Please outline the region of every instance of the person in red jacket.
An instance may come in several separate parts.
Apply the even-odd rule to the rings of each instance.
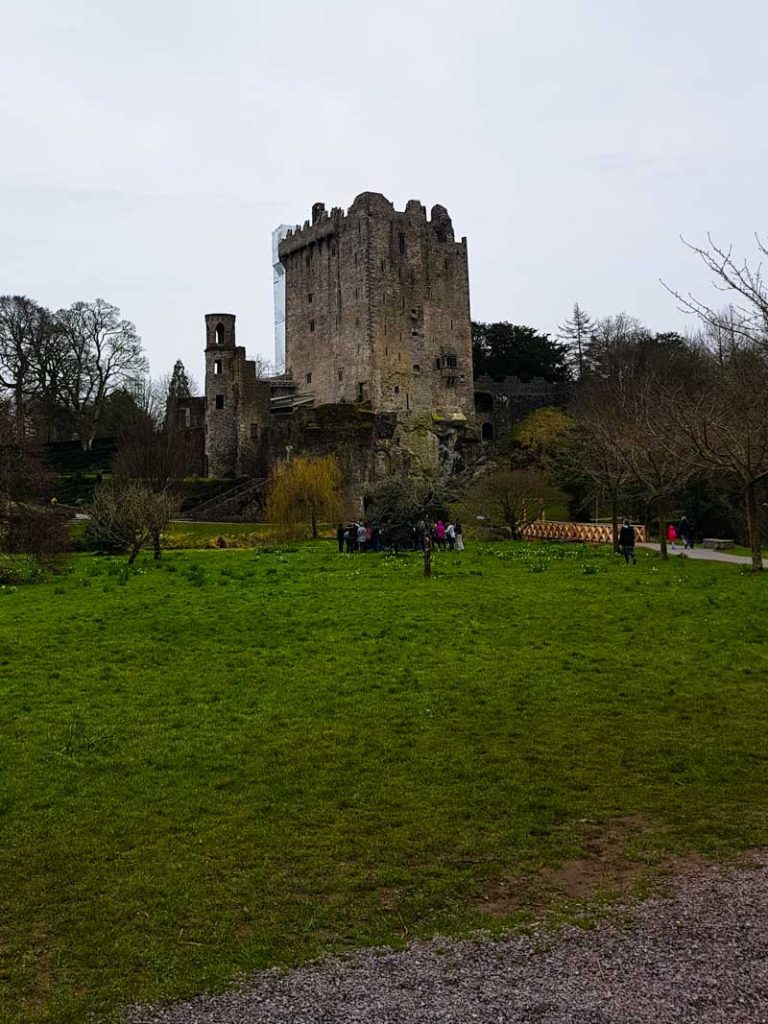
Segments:
[[[674,547],[677,540],[677,531],[675,525],[672,523],[670,523],[667,529],[667,539],[670,545]]]

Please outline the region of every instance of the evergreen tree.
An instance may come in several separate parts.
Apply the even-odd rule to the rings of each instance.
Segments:
[[[556,383],[568,382],[570,374],[566,358],[566,347],[531,327],[503,322],[494,323],[472,322],[472,348],[475,379],[486,374],[496,381],[502,381],[508,376],[515,376],[525,380],[537,377]]]
[[[573,309],[573,314],[571,318],[566,320],[563,325],[558,325],[559,337],[569,343],[573,351],[572,361],[575,365],[579,379],[583,375],[584,363],[584,349],[595,328],[594,324],[589,315],[575,302]]]
[[[170,381],[168,387],[168,398],[184,399],[192,397],[193,391],[192,383],[181,360],[177,360],[174,365]]]

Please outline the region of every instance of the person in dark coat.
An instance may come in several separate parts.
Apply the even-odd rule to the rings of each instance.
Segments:
[[[693,533],[691,525],[684,514],[680,521],[678,533],[684,544],[684,548],[691,549],[694,547],[693,538]]]
[[[336,533],[339,553],[343,553],[344,549],[345,531],[344,525],[340,522],[337,527]]]
[[[635,532],[628,519],[624,519],[622,526],[619,533],[619,547],[625,561],[625,565],[629,565],[631,560],[632,564],[636,564],[635,547]]]

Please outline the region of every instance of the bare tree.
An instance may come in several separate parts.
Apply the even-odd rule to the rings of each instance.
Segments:
[[[732,247],[724,248],[716,244],[708,234],[708,248],[696,246],[683,240],[684,244],[697,255],[714,278],[716,290],[732,295],[735,299],[725,310],[702,301],[690,293],[683,295],[661,282],[678,301],[682,310],[696,316],[705,324],[716,330],[735,331],[739,339],[763,345],[768,341],[768,290],[762,276],[762,266],[760,262],[753,268],[747,259],[734,258]],[[768,255],[768,250],[757,234],[755,237],[759,260]]]
[[[100,550],[126,552],[129,556],[127,564],[132,565],[141,549],[152,543],[156,559],[160,557],[160,535],[171,519],[178,513],[179,499],[169,491],[156,492],[141,481],[131,480],[126,482],[110,481],[96,489],[89,511],[90,516],[85,535],[86,542]]]
[[[139,337],[133,324],[121,318],[119,309],[100,298],[91,303],[77,302],[67,309],[60,310],[57,316],[68,343],[67,356],[61,382],[61,398],[73,417],[74,429],[84,449],[90,448],[104,410],[105,401],[118,388],[136,388],[146,376],[148,366]]]
[[[757,486],[768,477],[768,356],[762,344],[741,335],[735,337],[731,345],[722,348],[718,338],[714,349],[712,335],[707,339],[709,360],[705,364],[708,373],[698,389],[685,394],[675,391],[668,394],[668,406],[678,434],[695,452],[702,465],[738,483],[743,495],[753,570],[762,571],[761,518]]]
[[[6,389],[12,396],[16,431],[19,438],[23,438],[27,428],[26,422],[28,403],[39,385],[37,370],[40,355],[45,351],[52,332],[52,317],[48,310],[26,296],[0,296],[0,386]]]

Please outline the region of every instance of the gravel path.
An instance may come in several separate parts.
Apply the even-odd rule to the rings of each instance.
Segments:
[[[197,999],[162,1009],[134,1008],[126,1019],[133,1024],[386,1024],[644,1024],[703,1022],[707,1024],[755,1024],[768,1021],[768,852],[741,869],[704,868],[678,880],[672,898],[652,898],[588,931],[570,927],[555,932],[497,940],[460,941],[438,940],[414,944],[405,951],[364,950],[345,960],[328,959],[288,972],[273,970],[257,973],[241,991]]]

